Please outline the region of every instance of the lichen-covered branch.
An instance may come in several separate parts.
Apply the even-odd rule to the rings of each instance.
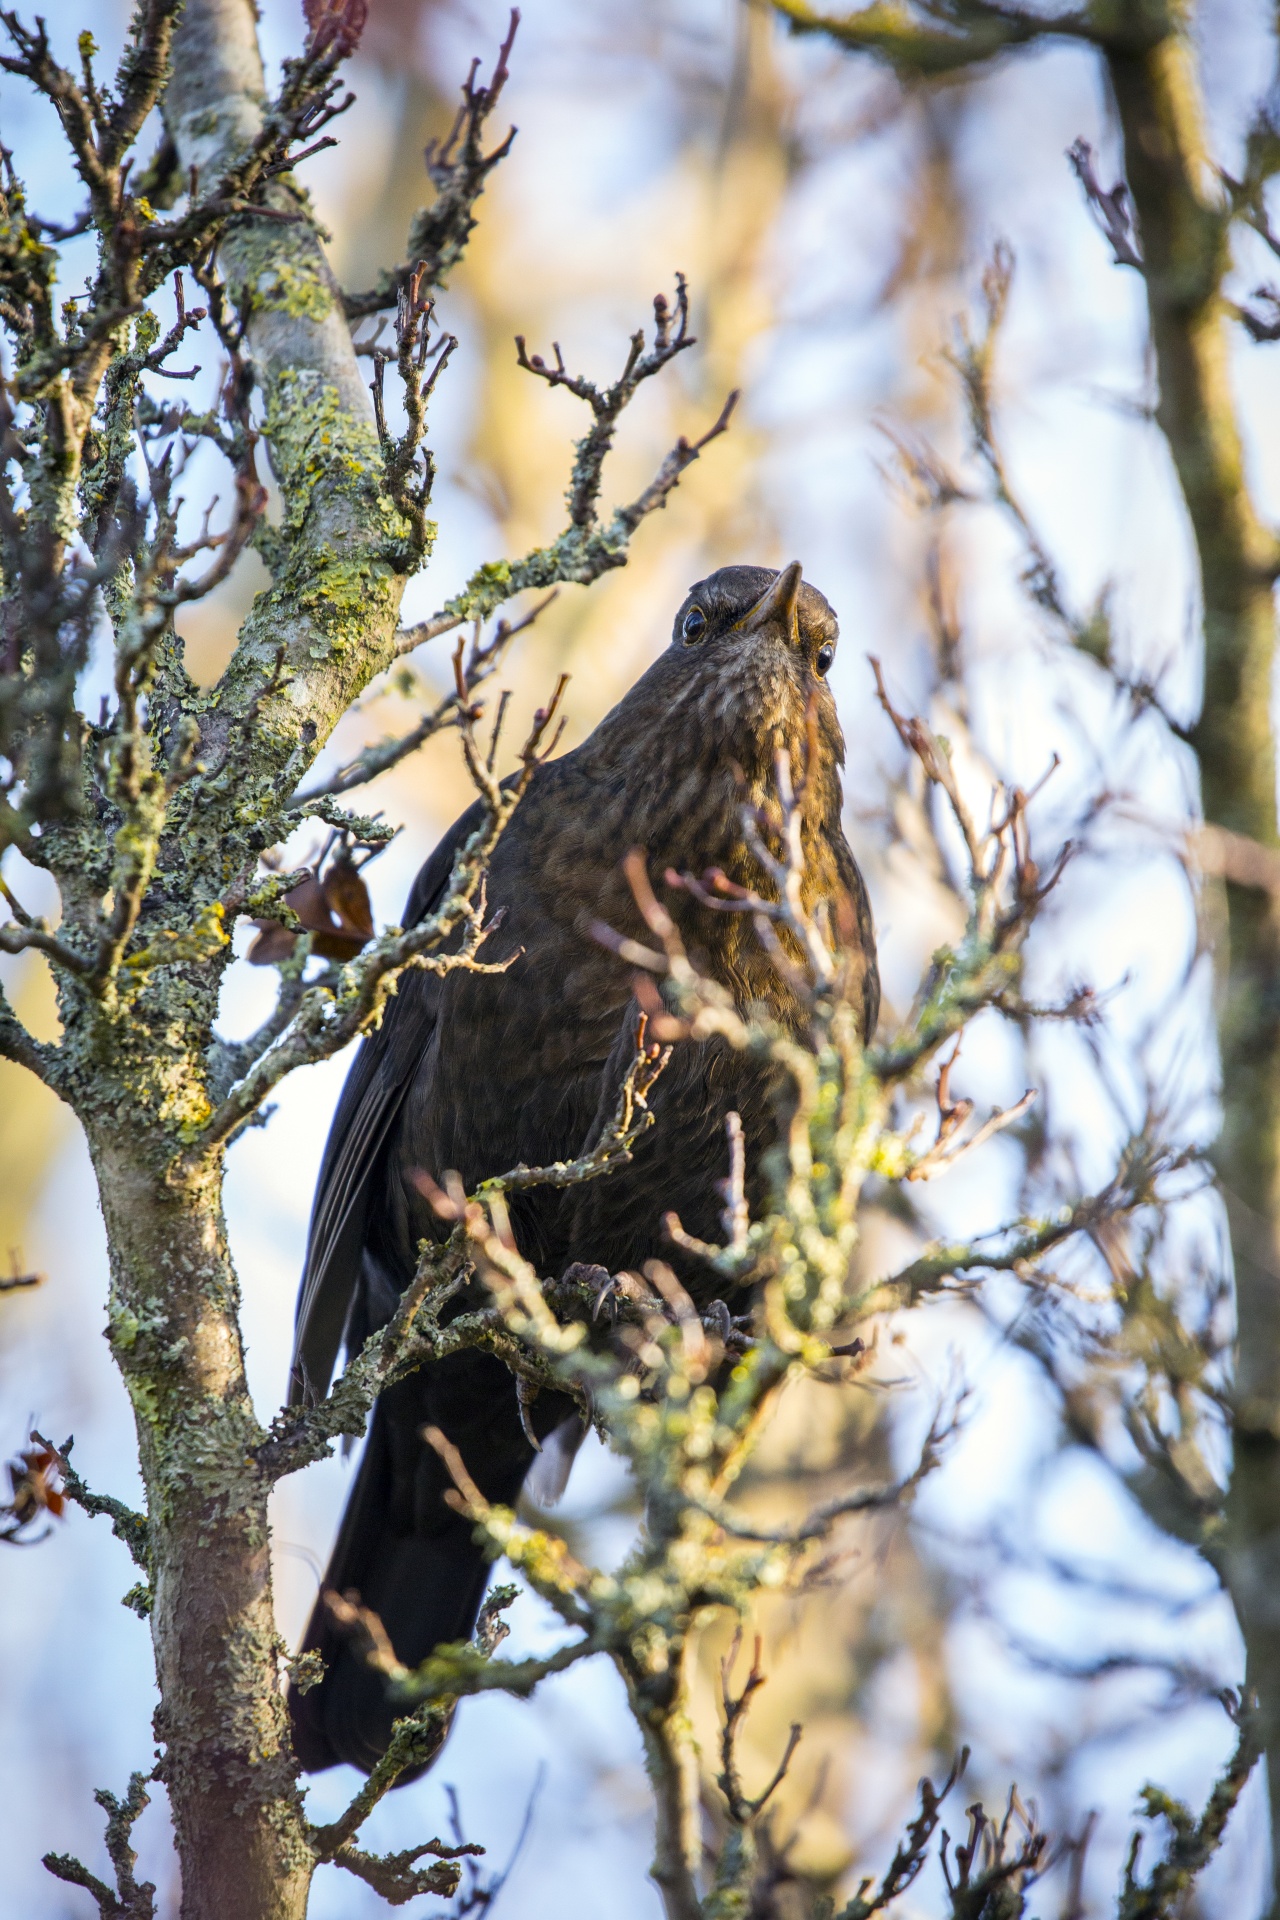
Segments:
[[[149,1882],[137,1882],[135,1871],[137,1857],[131,1843],[132,1828],[149,1803],[146,1775],[134,1773],[124,1802],[103,1788],[95,1792],[95,1799],[108,1816],[105,1841],[117,1882],[114,1891],[73,1857],[53,1853],[45,1854],[43,1864],[56,1879],[89,1892],[96,1902],[101,1920],[155,1920],[155,1886]]]
[[[458,970],[501,973],[511,960],[489,963],[477,957],[492,926],[486,918],[485,878],[492,853],[542,756],[544,739],[555,718],[564,686],[563,679],[548,707],[539,709],[521,752],[521,773],[513,782],[499,783],[475,749],[471,709],[460,711],[459,726],[468,767],[485,803],[484,818],[457,853],[448,888],[438,908],[417,926],[389,931],[353,960],[303,990],[279,1038],[266,1045],[188,1145],[186,1166],[218,1149],[256,1111],[272,1088],[297,1067],[331,1056],[376,1023],[399,975],[413,965],[442,974]]]
[[[1116,1920],[1169,1920],[1181,1910],[1190,1887],[1220,1846],[1228,1820],[1263,1751],[1255,1704],[1229,1698],[1223,1703],[1240,1728],[1236,1746],[1198,1821],[1186,1806],[1158,1788],[1148,1786],[1142,1791],[1143,1813],[1148,1820],[1164,1819],[1170,1833],[1164,1852],[1144,1879],[1137,1877],[1142,1835],[1135,1832],[1126,1865]]]
[[[333,1823],[309,1829],[309,1843],[318,1862],[332,1861],[366,1880],[394,1904],[425,1891],[452,1893],[458,1884],[458,1869],[445,1863],[482,1853],[484,1849],[459,1839],[452,1846],[435,1839],[394,1856],[372,1856],[355,1849],[353,1840],[370,1813],[408,1768],[433,1759],[448,1728],[455,1700],[439,1705],[427,1700],[396,1721],[388,1748],[342,1814]],[[391,1675],[396,1664],[378,1617],[336,1595],[329,1596],[335,1615],[379,1669]],[[517,1594],[513,1586],[495,1588],[482,1606],[472,1641],[458,1652],[470,1655],[477,1670],[487,1663],[509,1630],[501,1614]],[[416,1869],[416,1861],[429,1852],[440,1864],[428,1869]]]
[[[439,1648],[419,1667],[411,1670],[398,1660],[377,1616],[340,1595],[328,1595],[329,1610],[339,1627],[359,1642],[366,1663],[384,1676],[394,1699],[401,1692],[417,1711],[424,1707],[448,1707],[461,1696],[488,1691],[503,1691],[521,1699],[529,1696],[543,1679],[560,1672],[598,1650],[589,1638],[566,1645],[549,1654],[516,1661],[494,1659],[489,1649],[469,1643]],[[380,1764],[340,1825],[345,1825],[358,1806],[362,1817],[378,1796],[384,1779],[393,1779],[397,1768],[389,1762]],[[465,1488],[468,1502],[476,1498],[474,1486],[457,1456],[453,1462]],[[435,1428],[427,1436],[444,1450],[449,1445]],[[400,1770],[407,1763],[399,1753],[395,1756]]]
[[[509,62],[521,16],[515,7],[488,86],[475,83],[481,62],[475,60],[462,90],[462,101],[449,135],[440,144],[432,140],[425,152],[426,171],[436,193],[432,204],[416,213],[409,232],[406,264],[383,274],[378,285],[367,291],[343,294],[344,309],[352,321],[392,308],[411,273],[419,272],[426,287],[442,288],[461,259],[476,222],[474,208],[494,168],[510,154],[515,128],[495,147],[486,153],[483,143],[486,124],[498,102],[509,76]]]
[[[1063,1207],[1056,1217],[1012,1227],[974,1242],[928,1247],[911,1264],[875,1284],[886,1299],[905,1306],[967,1273],[1012,1272],[1025,1278],[1035,1273],[1040,1257],[1075,1234],[1089,1233],[1109,1220],[1158,1203],[1161,1182],[1196,1161],[1197,1154],[1171,1150],[1150,1130],[1129,1141],[1114,1176],[1102,1189]]]
[[[256,1454],[260,1470],[274,1480],[327,1454],[332,1439],[342,1434],[359,1435],[380,1391],[426,1362],[478,1345],[499,1351],[512,1364],[524,1360],[535,1382],[546,1381],[546,1370],[505,1336],[505,1323],[499,1310],[472,1312],[445,1321],[441,1318],[470,1271],[466,1226],[475,1219],[476,1200],[435,1188],[432,1197],[441,1219],[454,1227],[446,1243],[425,1247],[415,1275],[388,1324],[371,1336],[321,1403],[279,1414]],[[629,1159],[636,1142],[654,1121],[647,1099],[668,1055],[647,1042],[642,1022],[637,1038],[636,1052],[623,1081],[613,1117],[597,1140],[573,1161],[537,1168],[519,1167],[483,1183],[479,1197],[499,1203],[504,1193],[544,1186],[564,1188],[606,1175]]]
[[[51,1450],[57,1463],[66,1497],[91,1515],[105,1515],[111,1519],[113,1533],[127,1548],[136,1565],[146,1574],[150,1569],[150,1538],[148,1520],[113,1496],[94,1493],[86,1484],[71,1463],[69,1458],[73,1442],[70,1438],[59,1448]]]
[[[613,421],[606,437],[597,423],[577,445],[570,496],[571,524],[550,546],[534,549],[516,561],[489,563],[477,570],[462,591],[431,618],[401,632],[396,650],[402,654],[469,621],[486,619],[516,594],[564,583],[587,585],[626,562],[631,538],[645,517],[663,506],[684,473],[712,441],[727,430],[738,395],[731,392],[715,422],[695,441],[680,437],[648,487],[629,504],[616,508],[603,526],[596,511],[601,468],[612,439]],[[645,372],[655,372],[676,349],[668,342],[669,350],[660,361],[652,351]],[[614,415],[629,399],[639,376],[632,367],[625,397],[618,401]],[[580,522],[571,517],[577,502],[585,516]],[[694,344],[686,335],[679,345]]]

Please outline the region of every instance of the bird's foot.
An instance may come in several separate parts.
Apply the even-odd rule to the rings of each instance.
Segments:
[[[592,1321],[598,1320],[607,1307],[611,1326],[617,1323],[616,1299],[619,1290],[617,1277],[600,1264],[576,1262],[564,1271],[563,1284],[581,1286],[593,1296]]]
[[[717,1340],[726,1351],[745,1352],[753,1343],[750,1314],[733,1316],[727,1304],[719,1298],[709,1303],[702,1316],[702,1324],[705,1331]]]

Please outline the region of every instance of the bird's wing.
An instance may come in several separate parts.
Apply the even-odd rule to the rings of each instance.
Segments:
[[[863,958],[862,998],[863,1003],[862,1036],[864,1044],[869,1044],[874,1035],[878,1021],[881,993],[874,925],[869,896],[862,873],[842,832],[835,836],[832,843],[841,882],[852,906],[857,940]]]
[[[435,1025],[440,985],[436,977],[416,970],[403,976],[398,993],[389,1001],[379,1029],[363,1041],[347,1078],[330,1130],[317,1183],[297,1311],[290,1389],[291,1402],[324,1394],[331,1377],[361,1265],[369,1200],[383,1149]],[[419,873],[407,902],[404,925],[415,925],[438,905],[447,887],[456,851],[480,822],[481,803],[477,802],[448,830]]]

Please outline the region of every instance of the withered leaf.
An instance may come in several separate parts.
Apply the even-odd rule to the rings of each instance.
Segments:
[[[341,847],[324,873],[310,874],[283,897],[306,931],[312,934],[312,952],[326,958],[346,960],[354,957],[374,934],[372,911],[367,888],[348,852]],[[298,935],[277,920],[257,920],[259,932],[246,957],[255,965],[277,964],[291,955]]]
[[[33,1433],[32,1444],[7,1464],[11,1493],[10,1502],[0,1507],[0,1541],[16,1543],[20,1533],[43,1514],[60,1517],[65,1509],[65,1497],[60,1484],[61,1461],[56,1453]]]

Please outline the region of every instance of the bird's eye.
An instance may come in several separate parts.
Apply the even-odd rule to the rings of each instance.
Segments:
[[[682,634],[686,643],[694,643],[702,637],[707,624],[707,617],[700,607],[694,606],[687,612],[682,625]]]
[[[835,648],[832,643],[824,643],[819,649],[815,658],[815,665],[817,673],[821,676],[826,674],[834,660]]]

